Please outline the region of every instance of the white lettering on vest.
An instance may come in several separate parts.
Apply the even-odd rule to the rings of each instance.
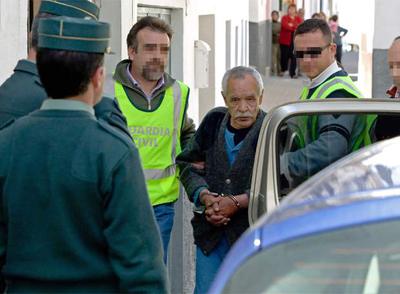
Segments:
[[[130,126],[129,129],[132,136],[136,136],[140,135],[145,136],[171,136],[171,130],[168,128],[159,127],[151,126],[145,126],[147,127],[139,126]]]
[[[145,138],[137,137],[133,137],[133,140],[135,144],[138,148],[143,147],[151,147],[155,148],[158,147],[158,139],[156,138],[151,138],[149,137]]]
[[[172,132],[171,132],[170,128],[166,128],[155,126],[130,126],[129,129],[135,144],[138,148],[143,147],[151,147],[155,148],[159,146],[159,137],[167,137],[171,136]]]

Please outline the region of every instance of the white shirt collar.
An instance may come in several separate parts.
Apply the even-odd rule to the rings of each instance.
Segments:
[[[335,73],[342,70],[338,65],[336,61],[334,61],[331,65],[326,68],[322,73],[313,79],[312,78],[308,87],[310,89],[314,88],[318,86],[324,82],[328,78]]]

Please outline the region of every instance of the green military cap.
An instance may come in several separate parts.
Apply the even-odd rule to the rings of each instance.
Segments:
[[[38,32],[39,36],[38,45],[39,48],[45,48],[72,51],[77,51],[95,53],[110,53],[110,49],[108,45],[110,37],[110,26],[108,23],[100,22],[90,19],[75,18],[60,16],[61,17],[56,17],[40,19],[39,23]]]
[[[99,16],[100,9],[97,5],[89,1],[85,0],[42,0],[39,10],[39,13],[47,13],[59,16],[65,16],[81,18],[90,18],[98,20]]]

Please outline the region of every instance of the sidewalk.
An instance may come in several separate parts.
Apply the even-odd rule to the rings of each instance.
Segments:
[[[279,77],[273,76],[269,77],[265,76],[263,77],[264,83],[264,93],[262,105],[262,108],[268,112],[272,108],[285,103],[298,100],[300,96],[303,86],[307,83],[307,79],[303,76],[296,79],[292,79],[289,77]]]

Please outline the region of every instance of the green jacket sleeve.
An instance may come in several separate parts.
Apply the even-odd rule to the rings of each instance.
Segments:
[[[125,117],[122,113],[119,107],[117,100],[109,97],[103,97],[99,103],[97,103],[94,107],[96,117],[103,120],[118,131],[132,139],[127,126],[127,122]]]
[[[161,240],[147,192],[138,152],[135,148],[131,148],[124,158],[117,164],[109,178],[107,186],[110,187],[108,194],[104,201],[104,215],[105,225],[104,232],[109,248],[109,258],[113,269],[119,280],[120,291],[130,293],[168,293],[166,271],[162,256]]]

